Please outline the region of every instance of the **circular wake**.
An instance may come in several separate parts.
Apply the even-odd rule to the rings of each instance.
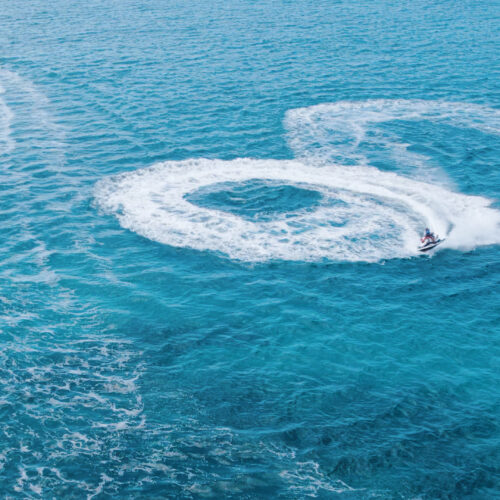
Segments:
[[[353,261],[370,261],[415,255],[421,229],[427,224],[447,239],[446,246],[465,247],[499,242],[500,212],[489,207],[490,201],[484,198],[454,193],[442,187],[414,180],[370,167],[312,166],[296,161],[238,159],[230,161],[199,159],[158,164],[152,167],[103,180],[97,186],[96,197],[100,206],[118,217],[121,225],[152,240],[173,246],[218,252],[238,260],[261,261],[277,259],[310,261],[323,259]],[[199,206],[187,200],[186,196],[205,186],[222,182],[241,183],[256,179],[318,191],[323,196],[313,211],[304,209],[278,214],[271,220],[250,220],[230,212]]]
[[[300,161],[238,159],[225,161],[203,159],[161,163],[149,168],[103,180],[97,186],[96,197],[101,207],[117,216],[123,226],[148,238],[168,245],[218,252],[238,260],[261,261],[276,259],[313,261],[324,259],[350,261],[371,261],[416,255],[420,232],[427,226],[447,240],[441,247],[469,249],[479,245],[500,243],[500,212],[490,207],[490,199],[459,194],[434,181],[428,176],[426,157],[408,153],[407,146],[386,125],[390,122],[423,121],[479,130],[486,134],[498,134],[500,130],[500,111],[472,104],[437,101],[380,99],[355,102],[346,101],[291,110],[286,114],[285,122],[291,147]],[[409,161],[421,167],[410,173],[398,168],[397,172],[383,171],[371,166],[365,152],[385,148],[399,155],[398,165]],[[259,201],[281,198],[283,207],[270,206],[266,218],[259,217],[255,209],[260,204],[241,198],[253,192]],[[206,205],[209,197],[226,201],[216,206]],[[262,192],[262,186],[266,184],[281,196]],[[300,193],[308,193],[309,200],[299,200]],[[214,193],[214,185],[220,191],[225,186],[227,193]],[[314,206],[309,206],[311,196],[315,197]]]

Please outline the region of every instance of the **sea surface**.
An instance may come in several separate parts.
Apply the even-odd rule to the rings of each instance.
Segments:
[[[5,498],[108,499],[112,498],[357,499],[499,499],[500,493],[500,3],[486,0],[295,0],[160,0],[0,1],[0,497]],[[445,240],[434,252],[418,254],[419,238],[427,225]]]

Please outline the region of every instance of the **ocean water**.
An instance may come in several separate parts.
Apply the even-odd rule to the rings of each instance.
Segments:
[[[486,1],[244,1],[109,0],[80,2],[0,1],[0,493],[3,498],[183,498],[500,499],[500,197],[499,3]],[[418,255],[419,236],[427,225],[447,240],[430,255]]]

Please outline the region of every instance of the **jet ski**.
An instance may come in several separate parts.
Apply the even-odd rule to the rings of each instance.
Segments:
[[[445,238],[441,239],[436,235],[434,241],[433,241],[429,239],[425,241],[427,242],[417,248],[419,251],[424,252],[428,251],[434,248],[440,244],[444,241],[445,241]]]

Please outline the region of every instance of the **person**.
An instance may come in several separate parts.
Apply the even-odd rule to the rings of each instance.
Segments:
[[[421,240],[422,243],[425,244],[429,241],[433,243],[435,242],[435,235],[428,228],[425,229],[425,234],[423,238]]]

